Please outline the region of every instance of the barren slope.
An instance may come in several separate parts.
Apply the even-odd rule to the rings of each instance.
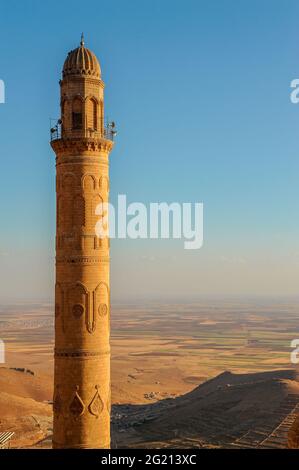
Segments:
[[[250,374],[233,374],[226,372],[207,382],[197,387],[191,392],[173,400],[165,400],[153,405],[117,408],[119,414],[123,413],[127,416],[115,421],[115,443],[120,447],[126,445],[144,447],[186,446],[203,447],[250,447],[267,446],[265,442],[278,427],[288,418],[291,426],[292,420],[289,415],[295,416],[298,412],[296,407],[299,402],[299,384],[296,380],[296,373],[292,370],[279,371]],[[277,447],[286,447],[287,424],[284,428],[284,436],[277,439]],[[269,447],[275,448],[271,439]]]

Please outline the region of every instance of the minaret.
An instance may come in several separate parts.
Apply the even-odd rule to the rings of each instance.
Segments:
[[[85,47],[82,34],[80,46],[69,53],[65,61],[60,83],[61,95],[61,118],[51,130],[51,145],[56,155],[57,228],[56,233],[55,337],[54,408],[54,423],[53,448],[110,448],[110,411],[111,407],[110,380],[110,357],[109,240],[98,238],[95,232],[95,226],[99,217],[95,215],[97,205],[108,202],[109,186],[109,154],[113,146],[113,124],[104,129],[103,84],[99,62],[94,54]]]

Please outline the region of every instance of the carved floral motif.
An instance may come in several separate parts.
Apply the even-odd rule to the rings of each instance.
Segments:
[[[100,415],[103,410],[104,405],[99,394],[98,387],[98,385],[95,386],[96,392],[88,408],[91,414],[97,417]]]
[[[102,317],[106,316],[108,312],[108,308],[106,304],[101,303],[98,308],[98,312],[100,316],[101,317]]]
[[[85,310],[83,305],[81,304],[75,304],[73,307],[72,312],[73,310],[73,314],[76,318],[80,318],[84,313],[84,309]]]
[[[76,391],[72,401],[69,407],[69,410],[72,415],[77,418],[77,417],[82,416],[85,410],[85,406],[78,392],[79,391],[79,387],[77,385],[76,390]]]

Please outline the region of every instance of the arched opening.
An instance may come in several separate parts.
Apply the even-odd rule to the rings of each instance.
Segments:
[[[87,100],[87,125],[89,130],[92,131],[97,131],[98,129],[98,103],[96,99],[92,97]]]
[[[98,116],[97,103],[96,101],[92,99],[91,101],[92,107],[93,126],[93,129],[96,130],[97,130],[98,126]]]
[[[79,98],[75,98],[73,101],[72,106],[72,128],[75,129],[82,129],[83,122],[82,113],[82,102]]]

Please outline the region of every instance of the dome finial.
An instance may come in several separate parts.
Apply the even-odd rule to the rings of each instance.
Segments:
[[[83,31],[81,35],[81,40],[80,45],[83,46],[84,46],[84,36]]]

